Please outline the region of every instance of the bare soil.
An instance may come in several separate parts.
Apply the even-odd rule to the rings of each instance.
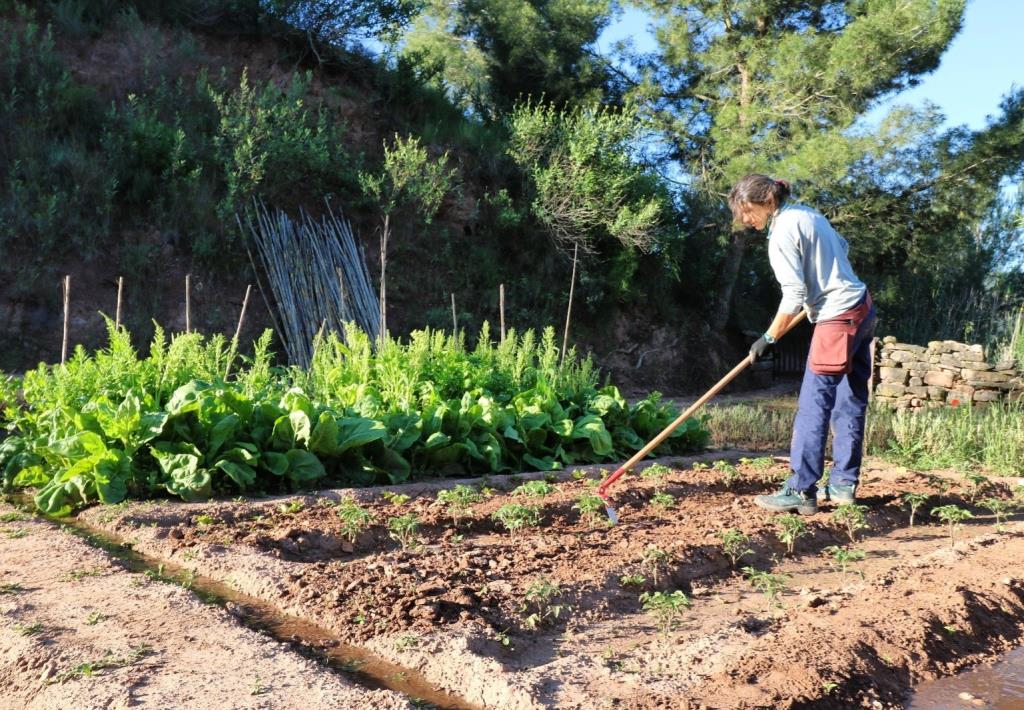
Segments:
[[[276,641],[242,626],[224,610],[203,603],[190,591],[128,571],[109,555],[47,521],[27,517],[9,506],[0,505],[4,521],[0,560],[0,709],[122,708],[140,706],[159,708],[292,708],[306,710],[342,707],[410,708],[405,697],[387,690],[365,690]]]
[[[799,538],[791,557],[777,538],[776,517],[753,506],[752,495],[776,488],[788,465],[750,456],[737,466],[742,477],[728,488],[721,472],[681,459],[662,480],[631,475],[614,489],[621,522],[612,528],[600,517],[587,521],[574,506],[582,493],[592,490],[597,471],[578,481],[563,473],[550,494],[535,500],[509,492],[520,480],[499,476],[482,483],[496,489],[456,524],[435,498],[437,489],[456,482],[409,485],[409,502],[387,501],[383,490],[337,491],[290,499],[179,504],[147,503],[87,510],[80,518],[132,541],[137,548],[218,579],[406,667],[473,705],[504,708],[685,707],[900,707],[913,685],[989,659],[1020,643],[1024,625],[1024,525],[1017,515],[1000,532],[951,473],[925,474],[871,460],[866,464],[859,494],[870,527],[858,532],[854,547],[867,555],[844,573],[831,565],[825,548],[850,545],[846,531],[833,522],[830,504],[806,519],[809,535]],[[722,552],[719,532],[732,527],[749,535],[751,552],[736,565],[788,576],[778,605],[772,604]],[[921,510],[912,529],[900,495],[913,491],[931,495],[925,509],[952,502],[974,511],[952,546],[946,528]],[[692,604],[667,631],[641,606],[641,593],[682,590]],[[342,534],[335,502],[351,495],[372,514],[372,525],[351,544]],[[506,503],[541,505],[541,525],[511,534],[491,515]],[[387,520],[410,512],[420,520],[414,545],[404,549],[388,535]],[[530,590],[542,582],[558,589],[543,604],[531,604]],[[675,496],[674,506],[660,509],[650,503],[658,491]],[[1010,481],[993,481],[989,494],[1008,496]],[[665,554],[662,564],[652,564],[652,547]],[[541,615],[533,629],[530,614]]]

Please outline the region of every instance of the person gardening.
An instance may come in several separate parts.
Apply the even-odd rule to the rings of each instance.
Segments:
[[[772,512],[817,513],[818,497],[842,504],[854,502],[860,473],[871,370],[870,348],[876,321],[875,309],[865,284],[856,277],[848,258],[848,243],[819,212],[800,204],[790,203],[790,184],[759,174],[748,174],[736,183],[727,198],[735,219],[750,228],[762,230],[767,226],[769,261],[783,294],[770,328],[749,348],[751,362],[761,358],[803,308],[815,327],[800,390],[791,446],[790,476],[777,494],[755,496],[755,504]],[[833,433],[833,465],[828,485],[819,492],[818,483],[823,475],[825,449],[830,423]]]

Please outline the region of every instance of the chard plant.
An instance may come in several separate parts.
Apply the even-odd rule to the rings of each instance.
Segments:
[[[955,547],[955,541],[956,533],[962,525],[963,521],[972,518],[973,514],[968,510],[952,504],[933,508],[931,514],[947,524],[950,538],[951,547]]]
[[[645,549],[640,565],[640,570],[650,575],[656,587],[659,583],[659,577],[668,571],[672,558],[671,554],[654,545],[650,545]]]
[[[503,525],[514,536],[526,527],[533,527],[539,525],[541,520],[541,509],[539,505],[523,505],[510,503],[502,506],[492,514],[492,518]]]
[[[678,624],[682,619],[684,611],[691,606],[691,601],[682,591],[678,590],[670,593],[660,591],[652,592],[646,592],[640,595],[639,599],[645,612],[654,616],[657,620],[660,632],[663,637],[668,635]]]
[[[549,495],[554,491],[554,487],[546,481],[542,480],[531,480],[520,485],[513,489],[511,493],[516,496],[524,496],[532,498],[543,498]]]
[[[605,504],[601,497],[593,493],[585,492],[581,494],[572,508],[579,511],[583,521],[592,529],[599,524],[601,520],[608,520],[602,516]]]
[[[471,506],[482,501],[484,497],[470,486],[459,484],[455,488],[440,491],[437,496],[437,501],[446,506],[454,525],[458,527],[461,519],[469,516],[473,513]]]
[[[415,513],[411,512],[401,516],[389,517],[387,525],[389,532],[391,538],[398,542],[402,549],[406,549],[413,546],[415,543],[420,521],[418,517]]]
[[[349,543],[354,544],[359,535],[369,527],[372,517],[369,511],[362,507],[350,496],[340,501],[337,507],[337,514],[341,522],[341,534]]]
[[[563,612],[570,608],[566,605],[553,603],[563,594],[559,586],[542,577],[530,585],[524,593],[523,602],[519,611],[524,614],[524,627],[530,630],[535,630],[540,626],[558,619]]]
[[[791,557],[794,553],[795,543],[798,538],[810,534],[805,522],[799,515],[788,513],[777,517],[775,522],[778,528],[776,534],[779,540],[787,545],[787,552]]]
[[[666,510],[674,506],[676,502],[675,497],[665,492],[659,491],[652,496],[650,503],[651,506],[662,510]]]
[[[771,573],[748,566],[742,570],[754,588],[764,594],[768,602],[770,608],[781,607],[780,595],[786,587],[790,576],[785,574],[777,573]]]
[[[754,554],[752,549],[749,548],[750,538],[740,530],[733,528],[721,530],[718,536],[722,543],[723,552],[729,557],[732,566],[735,567],[739,559],[744,556]]]
[[[914,521],[917,510],[929,500],[929,496],[918,493],[909,492],[903,495],[904,507],[909,509],[910,513],[909,524],[910,528],[914,526]]]
[[[850,503],[838,505],[832,515],[833,522],[839,526],[845,528],[851,543],[855,542],[856,531],[868,528],[868,524],[866,518],[867,506]]]
[[[992,497],[982,499],[981,505],[992,513],[996,519],[996,530],[999,532],[1005,532],[1005,524],[1008,517],[1013,508],[1011,501]]]
[[[866,553],[862,550],[844,548],[836,545],[825,547],[824,553],[830,556],[829,564],[842,574],[846,574],[852,563],[863,560]],[[862,571],[858,570],[852,570],[863,579],[864,575]]]

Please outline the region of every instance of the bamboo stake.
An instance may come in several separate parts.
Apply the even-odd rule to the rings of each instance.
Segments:
[[[185,281],[185,329],[186,333],[191,332],[190,295],[190,289],[191,285],[190,278],[190,274],[186,274]]]
[[[63,315],[63,331],[61,357],[61,365],[65,363],[67,358],[69,325],[69,296],[71,279],[70,275],[66,275],[63,280],[63,304],[64,308]]]
[[[122,313],[123,291],[124,278],[119,276],[118,281],[117,299],[115,315],[115,329],[119,328],[121,323]]]
[[[578,253],[578,242],[574,249],[573,265],[570,286],[566,320],[561,353],[561,361],[564,362],[566,354],[571,315],[573,297],[574,293],[574,286],[576,277]]]
[[[381,261],[380,272],[380,341],[383,343],[386,338],[387,330],[387,315],[386,282],[387,247],[390,229],[389,214],[385,214],[384,218],[380,244],[380,257]]]
[[[452,319],[453,317],[453,335],[457,334],[458,329],[457,326],[456,305],[455,298],[455,294],[451,292]]]
[[[246,290],[238,322],[233,340],[237,343],[239,339],[246,313],[251,291],[252,285],[248,283]]]
[[[499,287],[499,300],[500,322],[500,342],[504,342],[506,332],[505,327],[505,293],[504,284],[502,283]]]

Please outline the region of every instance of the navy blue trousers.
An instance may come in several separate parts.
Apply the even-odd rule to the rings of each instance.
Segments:
[[[863,450],[863,442],[871,372],[871,358],[870,349],[876,322],[875,310],[873,306],[859,326],[852,344],[852,369],[848,374],[828,375],[817,374],[812,371],[809,357],[801,385],[791,447],[791,476],[786,482],[790,488],[801,491],[816,489],[817,482],[823,477],[825,450],[830,423],[833,434],[833,465],[829,481],[834,485],[855,485],[859,479]]]

